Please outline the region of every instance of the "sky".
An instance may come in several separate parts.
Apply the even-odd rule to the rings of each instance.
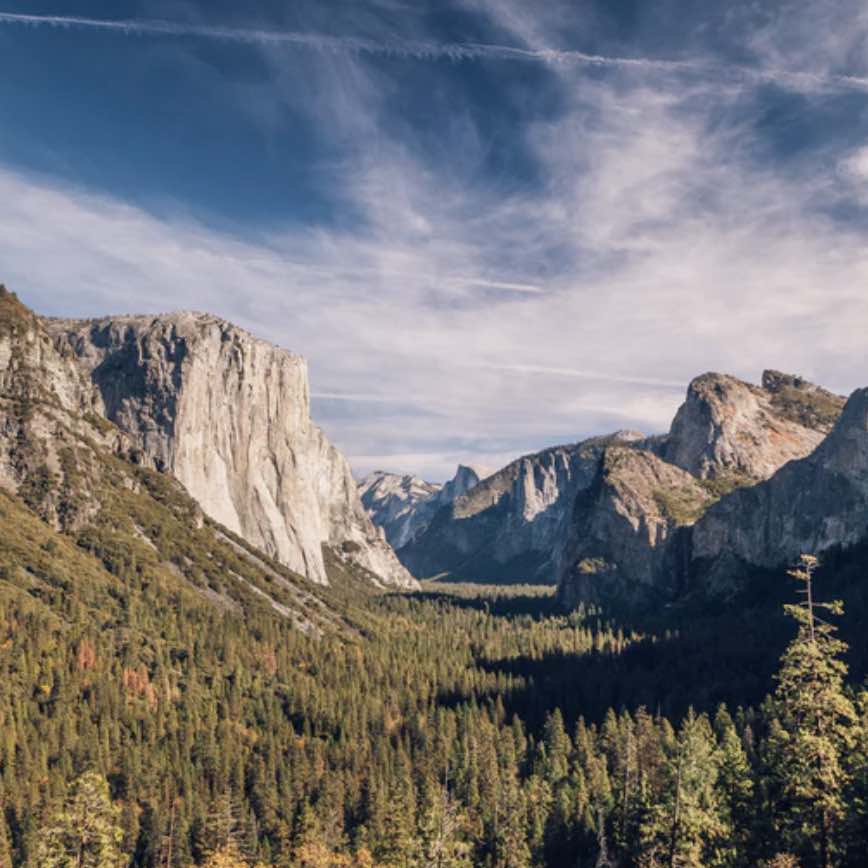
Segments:
[[[191,309],[213,312],[308,358],[315,418],[360,474],[379,468],[443,480],[462,462],[496,468],[521,454],[617,429],[664,432],[692,377],[712,369],[757,382],[765,367],[795,372],[844,394],[868,383],[868,10],[863,0],[729,0],[722,4],[691,0],[230,0],[0,0],[0,280],[42,315],[84,316]]]

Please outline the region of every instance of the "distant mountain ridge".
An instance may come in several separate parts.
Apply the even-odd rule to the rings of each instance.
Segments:
[[[602,450],[608,442],[624,442],[641,438],[638,432],[619,432],[607,438],[593,438],[578,444],[554,447],[518,459],[480,482],[439,510],[423,533],[397,551],[401,560],[417,577],[449,572],[456,577],[482,581],[537,581],[553,583],[558,540],[565,536],[568,517],[577,491],[590,483]]]
[[[725,374],[707,373],[694,378],[667,434],[650,437],[629,431],[548,449],[517,459],[425,518],[424,528],[402,536],[396,548],[400,559],[418,577],[445,574],[465,580],[557,582],[563,603],[611,597],[637,602],[647,598],[671,600],[700,584],[720,592],[735,561],[768,564],[764,546],[786,560],[799,554],[799,546],[821,547],[858,539],[860,520],[868,531],[868,516],[859,483],[836,483],[856,506],[844,515],[824,523],[823,512],[835,514],[835,504],[815,493],[824,506],[807,512],[818,530],[789,539],[771,539],[764,528],[779,526],[778,537],[786,537],[785,525],[796,517],[777,520],[768,514],[784,489],[793,503],[799,500],[790,476],[810,487],[820,460],[837,441],[853,443],[839,432],[845,399],[794,375],[767,369],[759,386]]]

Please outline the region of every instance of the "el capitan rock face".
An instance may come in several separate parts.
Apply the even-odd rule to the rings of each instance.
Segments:
[[[126,433],[141,463],[173,473],[208,515],[282,563],[317,583],[327,581],[321,546],[328,545],[376,575],[383,584],[407,588],[416,585],[363,510],[348,464],[310,419],[307,370],[303,358],[257,339],[243,330],[208,314],[183,313],[160,316],[123,316],[91,321],[44,320],[60,355],[73,359],[94,386],[99,411]]]

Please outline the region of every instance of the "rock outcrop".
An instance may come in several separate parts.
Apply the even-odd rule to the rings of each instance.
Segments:
[[[792,563],[803,552],[818,554],[833,546],[849,546],[864,539],[868,532],[868,388],[853,393],[833,430],[813,453],[806,458],[788,463],[767,481],[734,492],[711,507],[692,530],[692,572],[712,591],[728,591],[747,568],[754,566],[770,568]]]
[[[572,606],[581,601],[616,598],[630,602],[649,598],[672,599],[680,592],[685,529],[701,515],[713,499],[707,488],[693,476],[644,449],[610,446],[603,452],[595,478],[591,485],[578,493],[573,518],[560,569],[559,597],[567,605]]]
[[[358,490],[362,503],[374,523],[383,530],[386,539],[394,549],[398,549],[412,539],[421,527],[424,508],[437,494],[442,487],[411,475],[402,475],[380,471],[376,471],[358,482]]]
[[[844,400],[799,378],[766,370],[761,388],[727,375],[708,373],[694,379],[689,386],[686,399],[678,411],[660,454],[665,460],[702,479],[717,479],[733,488],[768,478],[788,461],[804,457],[814,450],[832,427],[844,404]]]
[[[571,520],[576,494],[591,483],[595,475],[601,453],[607,444],[641,439],[642,435],[635,432],[620,432],[607,438],[596,438],[572,445],[555,447],[518,459],[480,482],[436,513],[427,530],[399,551],[400,558],[416,576],[428,576],[448,573],[459,578],[481,581],[555,581],[561,550]]]
[[[122,433],[97,415],[98,395],[70,356],[58,352],[40,320],[4,287],[0,285],[0,487],[19,496],[51,526],[59,530],[72,530],[88,520],[99,507],[92,490],[98,479],[98,468],[73,486],[72,477],[77,476],[78,452],[91,453],[90,443],[111,453],[124,451],[128,444]]]
[[[713,570],[716,583],[737,581],[738,563],[760,564],[751,553],[738,550],[750,536],[758,537],[750,547],[757,553],[766,545],[761,540],[768,525],[768,505],[762,503],[765,479],[790,478],[790,469],[808,463],[826,447],[824,440],[840,414],[845,400],[794,376],[766,370],[761,388],[726,375],[708,373],[693,380],[667,436],[634,443],[628,448],[608,446],[601,459],[595,483],[578,493],[572,524],[558,569],[560,598],[567,604],[603,598],[672,600],[688,588],[699,572]],[[799,549],[792,540],[778,549],[769,562],[779,563],[784,550]]]
[[[212,518],[291,569],[318,583],[327,583],[322,547],[326,545],[373,573],[382,584],[403,587],[415,585],[361,505],[348,464],[310,419],[307,368],[303,358],[257,339],[244,330],[206,314],[182,313],[163,316],[126,316],[90,321],[44,320],[59,355],[73,360],[94,387],[96,410],[127,434],[137,461],[174,475]]]
[[[459,497],[464,496],[490,475],[492,471],[478,466],[461,464],[457,468],[455,476],[444,484],[433,499],[438,509],[450,505]]]

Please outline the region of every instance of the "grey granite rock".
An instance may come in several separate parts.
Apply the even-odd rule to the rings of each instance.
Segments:
[[[812,454],[800,460],[788,463],[769,479],[757,485],[735,491],[710,508],[692,530],[693,571],[711,591],[729,591],[745,566],[777,567],[793,562],[802,553],[820,554],[829,547],[853,545],[868,535],[868,388],[853,393],[833,430]]]
[[[449,573],[458,578],[481,581],[530,581],[555,582],[563,544],[571,521],[576,494],[593,480],[602,450],[608,443],[638,440],[643,436],[635,432],[619,432],[611,437],[595,438],[572,445],[554,447],[518,459],[480,482],[437,512],[427,529],[399,551],[399,556],[415,575],[426,576]]]
[[[412,587],[416,584],[362,508],[347,461],[311,421],[307,366],[301,357],[256,338],[234,325],[207,314],[181,313],[162,316],[123,316],[91,321],[44,320],[58,353],[75,359],[97,390],[98,410],[129,436],[139,461],[173,474],[211,517],[290,568],[321,584],[327,581],[321,546],[328,545],[376,575],[384,586]]]

